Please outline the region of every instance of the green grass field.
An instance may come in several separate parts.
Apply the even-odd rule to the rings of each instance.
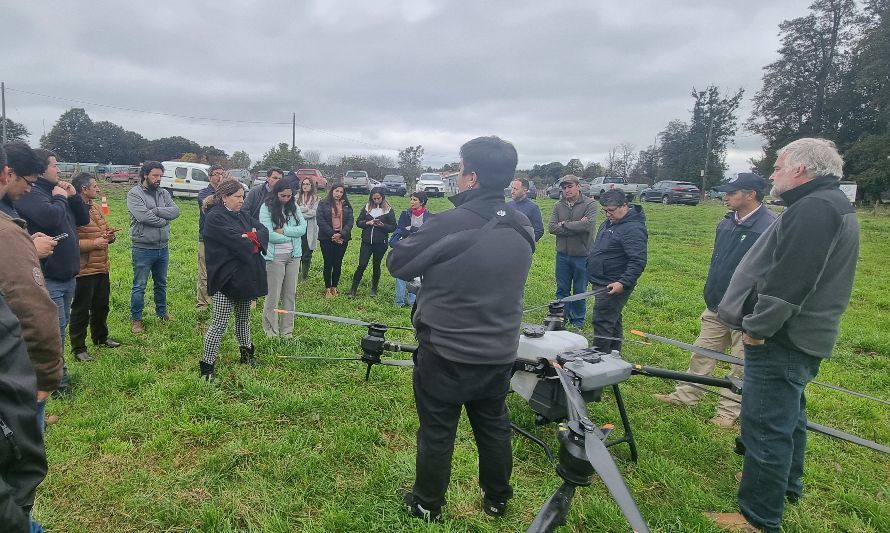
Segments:
[[[67,356],[76,391],[73,400],[49,402],[48,412],[62,417],[45,435],[50,471],[39,490],[34,516],[52,531],[524,531],[548,496],[561,482],[539,448],[520,437],[514,437],[514,497],[503,520],[489,519],[480,509],[475,446],[465,418],[459,428],[444,524],[430,526],[405,515],[396,491],[413,480],[416,420],[409,370],[376,366],[369,382],[363,381],[364,367],[357,363],[296,362],[278,358],[284,355],[356,356],[363,328],[299,318],[293,341],[267,340],[261,331],[261,302],[252,318],[254,339],[263,366],[256,371],[239,365],[232,331],[225,337],[217,366],[219,386],[212,386],[197,379],[207,317],[194,312],[198,213],[195,200],[178,199],[183,214],[173,223],[167,300],[174,320],[165,324],[154,318],[151,290],[146,291],[145,333],[137,337],[129,333],[129,296],[132,276],[124,186],[108,186],[111,224],[122,229],[112,249],[111,333],[125,345],[115,350],[90,348],[96,361],[82,364]],[[626,445],[611,448],[651,528],[657,531],[715,531],[703,511],[735,511],[736,474],[743,460],[732,452],[735,433],[708,425],[716,401],[710,395],[696,408],[678,409],[656,402],[650,395],[671,390],[674,382],[636,376],[621,386],[639,446],[639,463],[631,463]],[[692,342],[696,336],[715,225],[726,211],[718,202],[691,206],[645,204],[650,234],[649,264],[625,311],[624,326]],[[890,461],[886,455],[812,433],[808,445],[805,498],[785,511],[785,531],[890,532]],[[818,379],[883,397],[890,397],[890,280],[885,262],[890,255],[890,217],[862,212],[861,257],[853,296],[833,358],[824,363]],[[355,300],[322,298],[321,257],[317,250],[309,281],[298,286],[297,309],[409,325],[409,311],[393,306],[393,281],[385,273],[378,299],[368,297],[370,269]],[[822,388],[809,387],[809,418],[890,445],[890,410],[880,404]],[[595,481],[577,492],[566,531],[629,531],[629,527],[603,485]],[[525,295],[526,306],[546,303],[554,295],[554,237],[547,235],[539,243]],[[685,371],[689,354],[666,345],[627,344],[624,356],[630,361]],[[534,427],[532,411],[515,394],[507,400],[514,420],[555,446],[554,426]],[[595,423],[620,423],[611,393],[589,406]],[[341,291],[345,293],[357,261],[358,243],[353,239],[346,258]],[[392,331],[390,340],[413,342],[409,332]],[[445,199],[432,199],[433,212],[451,206]],[[554,201],[541,200],[546,222]],[[392,203],[401,211],[408,202],[398,197]],[[357,207],[365,198],[351,196]],[[529,318],[543,319],[544,309]]]

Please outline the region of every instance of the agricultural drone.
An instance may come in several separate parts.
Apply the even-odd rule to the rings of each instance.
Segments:
[[[619,386],[634,374],[683,381],[688,383],[729,389],[738,394],[742,393],[742,382],[734,378],[717,378],[634,364],[623,360],[618,350],[607,354],[589,347],[587,337],[564,330],[564,303],[594,297],[598,291],[590,291],[555,300],[545,305],[527,309],[526,313],[546,306],[549,312],[542,325],[522,324],[518,351],[511,382],[512,390],[523,398],[536,414],[536,424],[557,423],[558,454],[554,454],[547,443],[513,423],[513,430],[542,447],[563,483],[545,503],[528,529],[529,533],[550,532],[565,524],[576,488],[591,485],[593,473],[598,475],[613,497],[634,531],[649,532],[648,527],[608,448],[621,443],[628,443],[631,460],[636,461],[638,457],[636,444]],[[369,332],[361,338],[362,355],[354,357],[320,357],[280,356],[285,359],[358,361],[367,365],[365,380],[369,379],[373,365],[413,366],[412,360],[383,358],[384,352],[414,352],[416,346],[386,341],[385,334],[388,329],[413,330],[403,326],[391,326],[335,316],[296,312],[295,315],[367,327]],[[614,428],[610,425],[598,426],[588,417],[587,403],[600,400],[605,387],[611,387],[623,426],[623,436],[609,439]],[[652,341],[664,342],[701,355],[734,364],[744,364],[741,359],[667,338],[634,330],[633,333]],[[889,454],[888,447],[836,429],[808,422],[808,429]],[[813,383],[887,404],[886,400],[821,382]],[[744,453],[737,440],[736,452]]]

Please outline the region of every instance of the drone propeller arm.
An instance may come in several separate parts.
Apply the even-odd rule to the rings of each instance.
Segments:
[[[736,391],[738,384],[729,379],[713,377],[652,367],[633,364],[631,371],[632,374],[641,375],[652,377],[664,378],[730,389]]]
[[[394,342],[390,341],[385,341],[383,346],[384,350],[388,351],[397,352],[403,352],[412,353],[416,351],[418,347],[416,345],[404,344]]]

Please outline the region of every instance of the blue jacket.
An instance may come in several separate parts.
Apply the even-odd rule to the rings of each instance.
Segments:
[[[68,237],[59,241],[52,254],[48,257],[41,260],[41,267],[46,278],[58,280],[68,280],[73,278],[80,272],[80,251],[77,227],[90,223],[89,210],[79,194],[69,197],[51,194],[55,184],[40,176],[30,192],[21,196],[14,205],[21,217],[26,220],[28,232],[32,234],[40,232],[52,237],[67,232]]]
[[[275,252],[276,244],[283,244],[290,241],[293,249],[292,253],[292,257],[297,258],[301,257],[302,251],[301,237],[306,233],[307,224],[300,210],[296,211],[297,219],[289,217],[286,222],[283,235],[274,231],[275,228],[267,205],[263,204],[260,209],[259,214],[259,221],[268,229],[269,235],[269,243],[266,253],[263,254],[263,258],[267,261],[273,261],[275,257]]]
[[[589,281],[596,285],[607,285],[616,281],[621,282],[625,289],[632,289],[645,268],[647,261],[647,251],[648,235],[645,224],[645,217],[641,206],[632,204],[626,215],[614,224],[607,219],[600,226],[591,252],[587,261],[587,272]]]
[[[740,261],[757,240],[769,227],[776,220],[776,215],[764,204],[747,219],[741,223],[737,223],[735,219],[735,212],[730,211],[718,225],[716,231],[715,242],[706,283],[704,287],[704,298],[708,309],[716,312],[720,302]]]
[[[518,211],[524,214],[529,220],[534,230],[534,238],[536,242],[543,236],[544,230],[541,211],[539,206],[533,201],[527,197],[518,201],[514,200],[507,202],[507,206],[515,208]]]

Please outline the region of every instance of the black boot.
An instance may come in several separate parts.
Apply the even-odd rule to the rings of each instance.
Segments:
[[[255,349],[253,345],[249,346],[243,346],[239,347],[241,356],[240,363],[255,367],[259,366],[258,360],[254,357],[254,353]]]
[[[301,261],[301,268],[300,275],[303,280],[307,280],[311,264],[311,259],[305,259]]]
[[[215,376],[215,365],[200,361],[200,375],[202,379],[211,383],[216,381]]]
[[[380,276],[379,272],[374,272],[372,279],[372,283],[370,293],[371,297],[376,297],[378,293],[378,289]]]
[[[355,281],[354,280],[351,289],[347,292],[347,297],[351,299],[355,297],[359,282]]]

